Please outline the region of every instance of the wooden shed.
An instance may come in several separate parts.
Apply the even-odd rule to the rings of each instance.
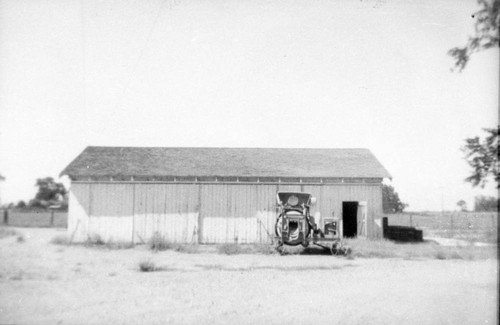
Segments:
[[[98,235],[105,241],[131,241],[135,243],[147,242],[156,232],[171,242],[194,243],[268,243],[274,234],[274,224],[276,217],[276,192],[281,191],[302,191],[311,193],[318,200],[311,212],[329,216],[333,214],[341,220],[340,229],[344,236],[360,236],[375,237],[381,234],[380,223],[375,220],[382,217],[382,180],[391,176],[368,149],[293,149],[271,148],[190,148],[130,147],[88,147],[65,168],[61,175],[68,175],[71,180],[68,219],[68,232],[74,241],[85,241],[89,236]]]

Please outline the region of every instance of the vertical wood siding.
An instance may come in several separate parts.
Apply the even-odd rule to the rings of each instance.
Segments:
[[[68,227],[68,234],[71,240],[77,242],[81,242],[87,239],[90,210],[90,185],[88,184],[73,183],[70,188],[69,195]]]
[[[342,218],[342,201],[367,201],[368,237],[374,237],[377,231],[372,219],[382,214],[382,197],[380,185],[327,185],[249,184],[199,184],[97,183],[76,183],[71,186],[68,226],[69,233],[75,232],[75,238],[86,239],[89,234],[97,233],[105,240],[132,240],[137,243],[146,243],[156,232],[169,241],[188,243],[194,242],[207,243],[268,243],[274,235],[274,225],[276,217],[276,191],[307,191],[317,198],[317,204],[311,209],[313,214],[317,211],[323,216],[331,216],[332,210],[338,218]]]
[[[133,217],[133,187],[128,184],[101,184],[98,183],[90,185],[90,214],[88,231],[90,235],[99,235],[102,240],[107,241],[121,241],[130,242],[132,239]]]
[[[134,221],[134,242],[147,242],[154,234],[158,234],[165,239],[172,242],[197,242],[199,206],[198,200],[199,196],[199,185],[185,184],[135,184],[135,191],[134,204],[135,208]]]

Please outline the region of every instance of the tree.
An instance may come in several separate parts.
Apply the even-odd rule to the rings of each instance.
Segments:
[[[27,207],[27,204],[22,200],[21,200],[17,203],[16,208],[23,209]]]
[[[457,202],[457,206],[459,207],[462,212],[466,212],[467,210],[467,206],[466,202],[462,199]]]
[[[499,201],[497,198],[490,196],[478,196],[476,197],[475,198],[474,207],[474,211],[479,212],[493,212],[498,211],[498,207]]]
[[[383,196],[383,212],[386,213],[398,213],[403,212],[403,211],[407,206],[408,208],[408,204],[401,202],[401,201],[398,194],[392,186],[390,185],[383,184],[382,190]]]
[[[465,140],[466,144],[462,148],[462,150],[465,154],[465,159],[472,168],[472,174],[464,180],[469,182],[474,186],[480,186],[484,188],[485,185],[489,176],[493,176],[493,177],[497,183],[497,189],[499,186],[498,161],[499,155],[498,146],[500,130],[500,125],[495,129],[482,129],[487,132],[487,136],[483,139],[478,138],[480,137],[469,138]]]
[[[67,192],[63,184],[61,183],[56,183],[52,177],[47,177],[45,178],[37,179],[35,186],[39,187],[34,199],[29,202],[29,207],[37,207],[46,208],[52,205],[61,205],[65,203],[65,199]]]
[[[449,50],[448,54],[454,58],[455,63],[455,67],[458,71],[462,71],[470,59],[470,57],[473,53],[488,49],[495,47],[499,47],[500,43],[499,39],[500,11],[500,0],[477,0],[482,9],[471,15],[475,20],[475,35],[469,38],[465,46],[463,47],[455,47]]]

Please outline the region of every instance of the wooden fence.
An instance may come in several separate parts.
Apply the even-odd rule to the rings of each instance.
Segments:
[[[6,225],[17,227],[52,227],[67,228],[67,212],[38,210],[34,211],[5,210],[1,209],[0,214],[1,224]]]

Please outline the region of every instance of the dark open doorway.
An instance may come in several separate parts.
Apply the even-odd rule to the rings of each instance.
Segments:
[[[357,216],[358,202],[342,202],[342,208],[343,216],[342,214],[343,226],[343,237],[353,237],[357,236]]]

